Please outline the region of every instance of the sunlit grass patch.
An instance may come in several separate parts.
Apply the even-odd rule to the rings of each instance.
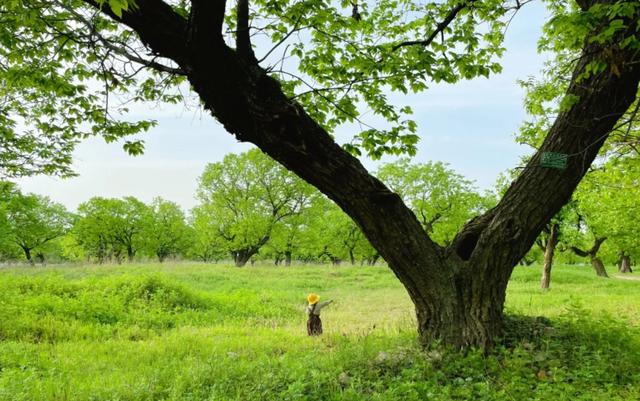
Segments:
[[[0,271],[0,400],[437,400],[640,400],[640,330],[638,326],[640,287],[639,281],[597,278],[589,268],[556,267],[550,292],[538,290],[539,268],[517,268],[508,290],[507,311],[527,317],[546,316],[540,325],[524,323],[487,358],[478,351],[463,353],[436,346],[424,351],[417,346],[412,303],[394,275],[384,267],[329,267],[299,266],[294,268],[209,266],[200,264],[152,265],[12,269]],[[322,298],[336,301],[322,313],[326,333],[318,339],[306,336],[304,306],[307,292],[318,292]]]

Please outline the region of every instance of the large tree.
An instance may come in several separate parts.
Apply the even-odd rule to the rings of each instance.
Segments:
[[[409,109],[390,105],[385,90],[421,91],[432,81],[452,82],[500,70],[492,58],[502,52],[501,36],[511,12],[525,2],[457,0],[423,3],[408,0],[334,4],[320,1],[237,1],[236,7],[228,7],[225,1],[198,0],[167,2],[160,0],[25,0],[2,3],[3,51],[13,56],[2,62],[10,69],[29,66],[29,74],[55,78],[69,73],[59,94],[47,85],[39,108],[77,95],[79,88],[70,86],[82,79],[100,78],[106,90],[134,91],[137,99],[158,99],[162,93],[153,80],[175,83],[175,76],[187,80],[204,106],[238,140],[251,142],[331,198],[356,222],[406,288],[415,306],[421,342],[437,339],[459,346],[490,346],[501,332],[506,287],[514,265],[526,254],[544,225],[566,203],[610,132],[635,100],[640,78],[639,4],[636,0],[576,0],[576,4],[550,0],[554,15],[545,29],[550,43],[561,50],[569,42],[582,50],[570,66],[572,72],[561,109],[541,145],[495,207],[465,224],[447,248],[435,243],[403,200],[370,174],[352,154],[364,150],[374,157],[386,152],[414,151],[416,125],[402,116]],[[345,150],[328,133],[341,122],[363,120],[358,107],[363,104],[390,122],[388,130],[364,129]],[[110,113],[94,112],[101,118],[87,121],[98,132]],[[264,41],[251,41],[255,33],[266,34],[275,45],[264,48]],[[20,81],[15,93],[26,92],[32,82]],[[148,68],[152,73],[138,76],[132,64]],[[88,108],[98,102],[91,98],[75,103]],[[566,160],[566,165],[549,163],[550,159]]]

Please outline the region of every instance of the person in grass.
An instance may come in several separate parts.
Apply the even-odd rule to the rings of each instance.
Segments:
[[[320,317],[320,313],[322,309],[332,303],[333,301],[331,300],[320,303],[318,302],[320,298],[317,294],[312,293],[307,296],[308,304],[306,309],[308,316],[307,327],[307,331],[309,336],[317,336],[323,333],[322,327],[322,323]]]

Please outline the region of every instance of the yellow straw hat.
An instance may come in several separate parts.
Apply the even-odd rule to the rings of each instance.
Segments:
[[[316,304],[319,300],[320,297],[316,294],[312,293],[308,295],[307,299],[309,304],[311,305]]]

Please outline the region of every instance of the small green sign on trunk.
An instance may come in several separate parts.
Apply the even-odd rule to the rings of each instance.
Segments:
[[[563,153],[549,152],[542,152],[540,160],[540,166],[547,168],[553,168],[563,170],[567,168],[568,155]]]

